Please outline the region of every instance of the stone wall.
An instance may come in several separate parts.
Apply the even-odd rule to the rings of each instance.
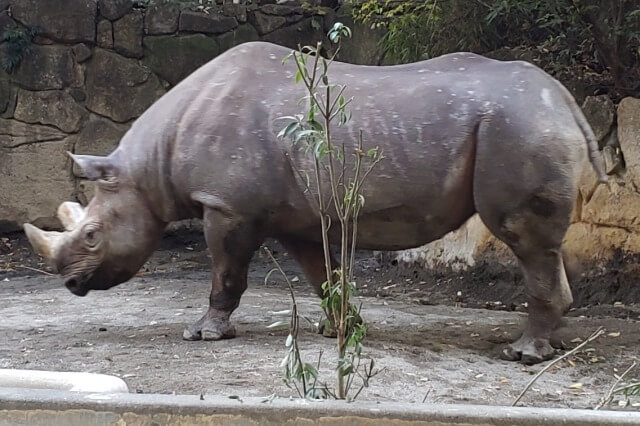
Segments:
[[[640,253],[640,99],[626,98],[616,105],[606,96],[586,97],[582,107],[598,139],[604,158],[609,181],[607,185],[596,185],[596,177],[589,163],[585,160],[578,198],[575,205],[572,223],[565,238],[565,247],[584,266],[594,267],[611,259],[617,250],[629,253]],[[488,262],[497,262],[504,265],[515,265],[515,258],[506,246],[492,235],[478,216],[474,215],[463,227],[439,240],[420,248],[384,255],[404,263],[415,264],[428,268],[462,270]]]
[[[0,0],[0,34],[11,28],[39,28],[30,50],[10,74],[0,69],[0,232],[18,230],[24,221],[45,227],[58,227],[54,212],[62,200],[88,201],[91,186],[76,175],[66,151],[104,155],[112,150],[134,120],[161,95],[198,67],[234,45],[253,40],[266,40],[293,48],[320,40],[337,18],[353,27],[354,23],[334,11],[337,2],[330,0],[298,1],[276,4],[276,0],[218,0],[218,4],[205,8],[172,6],[176,1],[154,0],[154,5],[143,7],[130,0]],[[615,249],[640,253],[639,222],[640,188],[640,99],[625,99],[617,106],[605,97],[589,97],[582,105],[600,141],[610,177],[610,185],[597,187],[590,166],[586,166],[572,224],[566,239],[567,248],[585,260],[607,260]],[[512,264],[513,257],[503,244],[494,238],[475,215],[464,227],[425,247],[392,254],[397,259],[430,267],[467,268],[486,258]],[[377,42],[382,34],[365,27],[355,26],[354,38],[343,46],[341,60],[363,64],[380,64],[383,60]],[[7,56],[7,45],[0,43],[0,55]]]
[[[299,44],[311,44],[322,39],[336,18],[335,2],[324,0],[275,4],[275,0],[222,0],[210,7],[178,7],[176,1],[154,0],[153,5],[143,7],[130,0],[0,0],[0,36],[8,29],[39,29],[29,51],[16,68],[9,73],[0,68],[0,232],[18,230],[22,222],[31,222],[43,227],[57,227],[54,212],[61,201],[75,199],[85,202],[89,195],[86,183],[76,176],[66,152],[104,155],[110,152],[135,119],[169,89],[201,65],[233,46],[247,41],[264,40],[294,48]],[[376,63],[380,56],[369,38],[369,45],[356,47],[357,40],[345,46],[346,60],[357,63]],[[5,59],[9,53],[9,42],[0,43],[0,54]]]

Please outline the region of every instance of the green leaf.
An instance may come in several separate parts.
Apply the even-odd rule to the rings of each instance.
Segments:
[[[300,71],[301,70],[298,70],[295,76],[295,83],[298,84],[302,79],[302,75]]]
[[[270,312],[270,315],[279,316],[286,316],[291,314],[293,310],[289,309],[285,309],[287,310],[276,311]]]
[[[296,133],[295,140],[296,142],[305,137],[311,137],[319,135],[319,132],[315,130],[309,129],[305,130],[303,130]]]
[[[313,379],[317,378],[318,372],[314,365],[313,365],[309,363],[305,363],[303,369],[304,373],[307,378],[313,378]]]
[[[264,279],[264,284],[267,285],[268,281],[269,277],[270,279],[271,274],[279,270],[276,268],[274,268],[267,272]]]
[[[288,328],[290,324],[289,321],[285,321],[281,320],[279,321],[277,321],[267,326],[268,327],[266,328],[279,330]]]

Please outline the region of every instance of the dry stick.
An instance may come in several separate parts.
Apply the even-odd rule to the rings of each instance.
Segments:
[[[45,275],[53,276],[54,274],[47,272],[46,271],[31,267],[22,265],[16,265],[15,267],[26,269],[41,273]]]
[[[573,354],[583,347],[597,338],[604,333],[603,327],[600,327],[582,343],[570,351],[564,354],[550,363],[534,376],[515,400],[512,404],[514,407],[520,401],[523,396],[537,380],[542,374],[551,368],[555,364]]]
[[[599,402],[594,408],[596,411],[609,402],[617,386],[628,373],[637,366],[637,362],[634,361],[631,366],[626,369],[617,379],[610,388],[606,395]]]
[[[617,388],[612,392],[615,393],[616,393],[628,390],[629,389],[640,387],[640,383],[632,383],[628,385],[627,385]]]

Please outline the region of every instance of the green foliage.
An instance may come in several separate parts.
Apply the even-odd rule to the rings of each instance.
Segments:
[[[24,28],[14,27],[5,30],[0,39],[2,51],[2,59],[0,64],[7,73],[11,73],[18,67],[22,60],[31,50],[31,44],[33,39],[39,32],[37,28]]]
[[[335,119],[340,127],[350,121],[351,116],[347,108],[352,100],[344,96],[346,86],[331,84],[328,71],[339,50],[339,46],[329,60],[321,56],[322,42],[314,46],[304,46],[285,57],[283,63],[293,58],[296,68],[295,83],[305,85],[307,95],[300,101],[308,101],[308,108],[304,113],[280,118],[289,122],[279,131],[278,137],[291,139],[292,146],[303,150],[313,165],[312,178],[291,164],[306,184],[307,191],[312,194],[321,225],[326,277],[322,288],[324,293],[321,305],[337,335],[338,362],[336,368],[337,382],[336,391],[331,391],[327,385],[318,386],[317,368],[302,361],[297,344],[298,319],[295,299],[291,290],[293,304],[289,336],[286,342],[288,350],[282,365],[285,369],[285,382],[293,383],[301,396],[310,397],[324,397],[328,395],[340,399],[355,399],[376,373],[372,358],[363,363],[363,341],[366,336],[366,325],[360,315],[360,309],[350,301],[356,290],[356,283],[353,277],[354,268],[358,218],[365,201],[361,191],[367,176],[383,157],[375,148],[364,151],[362,131],[356,145],[348,148],[346,143],[338,144],[331,138]],[[334,218],[340,225],[340,266],[334,269],[329,246],[329,232]],[[342,39],[351,37],[351,29],[337,22],[328,33],[329,41],[339,44]],[[360,378],[361,384],[355,395],[349,395],[356,378]]]
[[[351,5],[354,19],[372,26],[386,29],[382,42],[387,58],[394,62],[404,63],[433,57],[454,51],[469,51],[483,53],[505,47],[521,47],[530,48],[554,58],[548,64],[547,71],[557,71],[572,65],[583,64],[597,72],[610,72],[611,85],[623,93],[636,94],[640,88],[640,3],[636,0],[435,0],[413,1],[381,0],[354,0]]]

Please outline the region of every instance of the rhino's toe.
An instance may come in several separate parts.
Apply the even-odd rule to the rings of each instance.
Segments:
[[[199,321],[185,328],[183,332],[183,340],[196,341],[200,340],[209,341],[213,341],[235,337],[236,331],[234,326],[227,320],[212,319],[208,318],[204,318]]]
[[[504,349],[501,354],[501,359],[509,361],[519,361],[526,365],[534,365],[550,359],[554,357],[555,351],[547,339],[535,338],[528,336],[522,336],[521,338]]]
[[[504,349],[501,353],[501,354],[500,358],[507,361],[518,361],[521,359],[522,353],[515,349],[510,345]]]
[[[213,341],[231,338],[235,337],[236,333],[234,326],[228,323],[226,324],[216,324],[216,326],[212,328],[208,327],[201,330],[201,336],[202,340],[209,341]]]
[[[184,329],[183,334],[183,338],[184,340],[193,341],[201,340],[202,338],[201,332],[198,330],[192,330],[191,327],[188,327]]]

